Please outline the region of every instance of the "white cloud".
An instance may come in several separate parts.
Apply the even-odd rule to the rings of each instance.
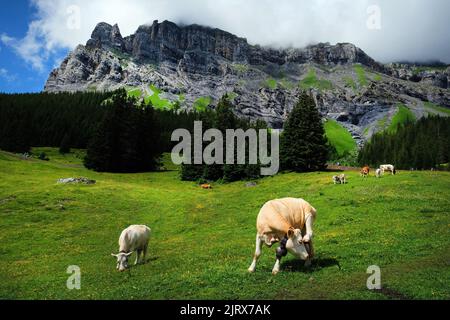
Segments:
[[[16,80],[17,78],[17,76],[13,75],[10,74],[9,71],[3,68],[0,68],[0,77],[8,82],[12,82]]]
[[[14,39],[5,34],[1,38],[3,43],[12,47],[27,62],[38,70],[42,70],[46,61],[58,50],[62,48],[72,49],[77,45],[88,40],[93,29],[98,22],[118,23],[124,36],[134,33],[139,25],[167,19],[177,23],[189,24],[194,23],[220,28],[246,38],[250,43],[281,47],[292,46],[299,47],[318,42],[353,42],[376,59],[385,62],[404,59],[413,60],[440,59],[450,63],[450,20],[447,15],[450,10],[450,0],[411,0],[407,2],[400,0],[280,0],[275,2],[271,0],[131,0],[31,0],[37,10],[36,19],[30,23],[27,35],[22,39]],[[381,10],[381,30],[371,30],[367,28],[368,13],[367,8],[372,5],[378,5]],[[74,9],[79,8],[79,17]]]

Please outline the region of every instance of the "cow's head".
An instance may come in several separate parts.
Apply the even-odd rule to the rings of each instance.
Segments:
[[[292,254],[298,258],[302,260],[304,260],[308,259],[309,255],[304,243],[303,242],[303,237],[300,229],[290,229],[288,232],[288,240],[286,244],[286,249]]]
[[[123,253],[121,252],[117,254],[111,254],[112,256],[117,258],[117,270],[121,271],[119,272],[125,271],[128,267],[128,259],[132,252],[128,253]]]

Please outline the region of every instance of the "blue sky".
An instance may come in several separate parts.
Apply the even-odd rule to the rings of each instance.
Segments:
[[[88,40],[96,24],[102,22],[119,25],[123,36],[132,35],[140,25],[165,20],[186,24],[194,23],[219,28],[245,38],[252,44],[279,47],[303,47],[309,44],[321,42],[352,42],[376,60],[384,63],[408,60],[413,61],[440,60],[450,64],[450,20],[448,16],[450,9],[450,0],[288,0],[278,1],[275,7],[272,0],[82,0],[6,0],[1,2],[0,17],[0,92],[37,92],[42,91],[49,74],[72,49]]]
[[[42,70],[37,70],[31,66],[29,62],[25,61],[21,56],[16,53],[14,49],[0,42],[0,92],[5,92],[9,93],[16,92],[37,92],[42,91],[46,80],[56,61],[52,58],[45,62]],[[27,33],[29,24],[35,17],[36,13],[36,9],[27,0],[17,0],[13,1],[2,1],[0,13],[0,35],[5,34],[10,37],[19,39],[24,37]],[[67,54],[69,48],[60,50],[59,55]]]

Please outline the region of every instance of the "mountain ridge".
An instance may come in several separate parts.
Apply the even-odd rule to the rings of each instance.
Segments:
[[[104,22],[97,24],[85,46],[81,44],[66,57],[59,68],[52,71],[45,85],[46,92],[101,90],[112,90],[124,86],[144,99],[151,96],[167,101],[162,106],[171,106],[176,100],[182,109],[190,109],[200,99],[205,99],[211,105],[226,93],[232,94],[237,115],[258,119],[263,119],[275,128],[280,128],[295,103],[300,91],[307,89],[311,91],[324,117],[337,120],[350,131],[357,142],[361,143],[379,129],[376,125],[385,117],[392,118],[399,103],[406,105],[420,118],[432,111],[425,109],[425,102],[444,107],[450,107],[450,93],[448,89],[450,69],[415,72],[410,66],[392,64],[384,65],[375,61],[361,49],[350,43],[321,43],[303,48],[277,49],[248,44],[247,40],[220,29],[195,25],[179,26],[169,21],[155,21],[151,24],[140,26],[134,34],[123,37],[117,24],[111,25]]]

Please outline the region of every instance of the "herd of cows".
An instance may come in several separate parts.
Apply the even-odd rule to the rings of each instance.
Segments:
[[[247,271],[252,273],[255,271],[257,262],[261,255],[263,244],[270,248],[279,241],[280,245],[276,251],[276,259],[275,264],[272,270],[272,274],[277,274],[280,270],[280,265],[282,257],[286,256],[288,252],[301,260],[305,260],[305,266],[309,267],[314,256],[313,239],[313,225],[317,216],[317,210],[306,201],[298,198],[285,198],[268,201],[264,204],[257,217],[256,225],[257,229],[255,253],[251,264]],[[117,259],[117,270],[124,271],[128,269],[128,260],[132,253],[136,252],[135,266],[140,263],[145,263],[151,233],[151,229],[144,225],[132,225],[122,231],[119,240],[119,253],[111,255]],[[389,172],[393,175],[397,173],[393,165],[381,165],[376,171],[376,178],[381,177],[384,173]],[[346,179],[345,174],[333,176],[333,183],[346,184]],[[366,166],[361,169],[361,176],[365,177],[369,176],[370,168]],[[210,185],[202,185],[202,189],[211,189]]]
[[[394,166],[390,164],[385,164],[387,165],[382,165],[377,169],[375,171],[375,175],[378,179],[379,178],[387,172],[391,173],[392,175],[396,175],[396,170]],[[334,184],[346,184],[346,175],[344,174],[339,174],[341,175],[336,175],[332,177],[332,180]],[[369,166],[365,166],[360,170],[360,175],[365,178],[369,176],[370,171],[370,167]]]

